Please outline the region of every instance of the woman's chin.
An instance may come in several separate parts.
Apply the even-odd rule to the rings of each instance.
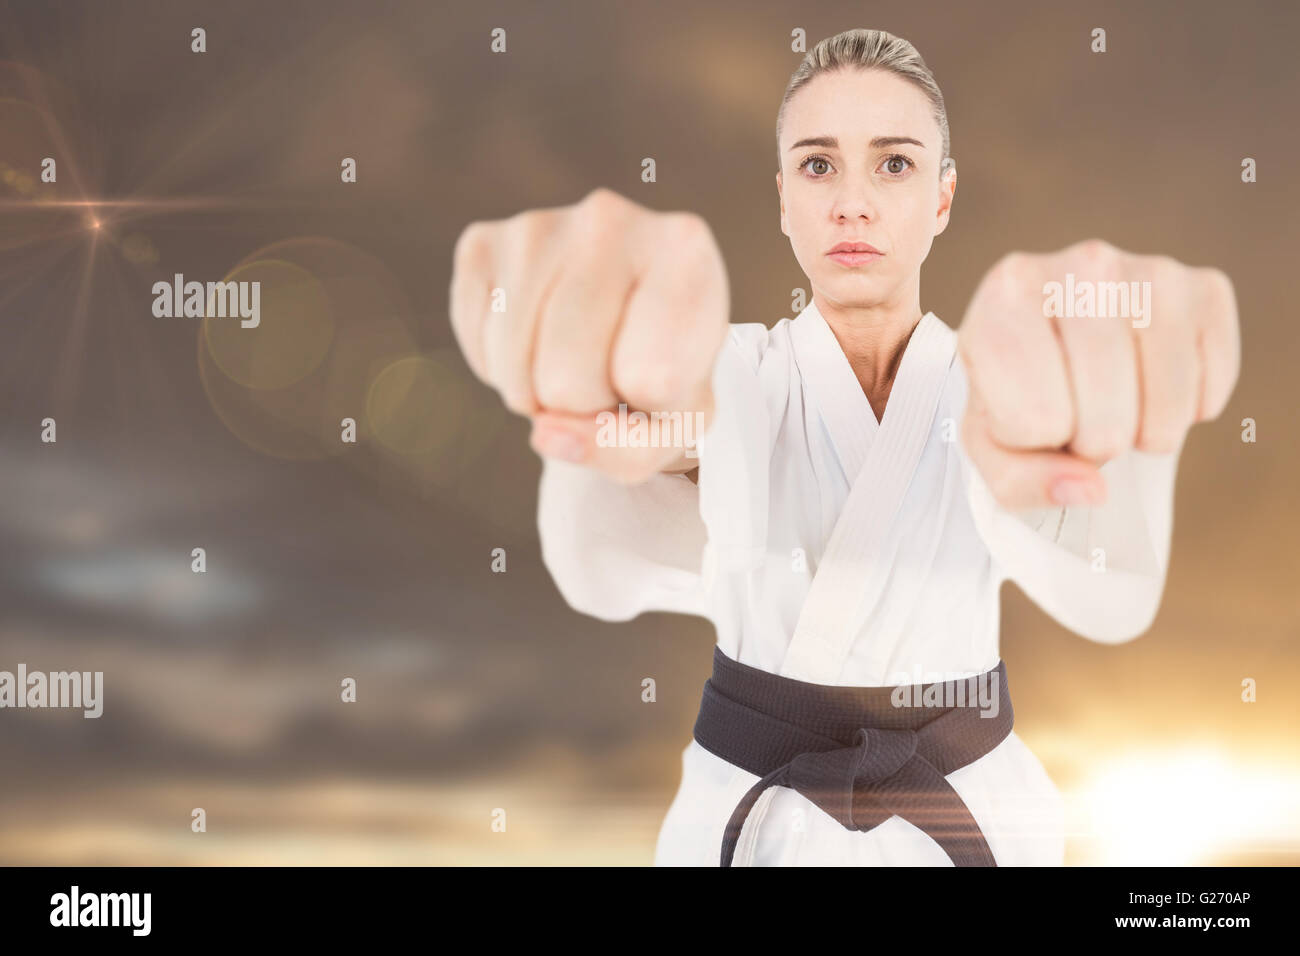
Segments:
[[[843,308],[871,308],[890,301],[893,287],[880,276],[867,275],[862,273],[842,273],[832,277],[821,286],[827,298]]]

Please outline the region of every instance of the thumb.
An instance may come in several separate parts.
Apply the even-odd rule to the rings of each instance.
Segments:
[[[545,411],[533,414],[530,445],[541,457],[556,458],[590,467],[621,483],[628,484],[641,483],[666,470],[688,470],[698,459],[698,442],[713,420],[712,390],[706,390],[691,410],[671,413],[649,413],[621,406],[595,413],[579,414]]]

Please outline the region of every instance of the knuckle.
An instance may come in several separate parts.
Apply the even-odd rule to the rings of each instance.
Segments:
[[[1003,277],[1016,277],[1025,273],[1029,258],[1028,253],[1013,251],[1005,254],[996,262],[990,271],[994,276]]]
[[[506,220],[506,228],[507,244],[510,248],[526,252],[536,248],[547,239],[552,229],[554,219],[552,211],[542,209],[531,209],[518,212]]]
[[[1158,275],[1164,274],[1165,275],[1184,272],[1186,267],[1175,258],[1166,254],[1159,254],[1154,256],[1150,257],[1151,261],[1152,271]]]
[[[629,201],[618,193],[606,187],[595,187],[575,207],[579,216],[585,220],[602,221],[606,219],[613,219],[623,214]]]
[[[1013,250],[1005,254],[999,261],[1007,269],[1021,270],[1028,264],[1031,258],[1031,254],[1020,250]]]
[[[1075,250],[1080,259],[1086,262],[1097,264],[1105,263],[1115,258],[1118,252],[1116,248],[1106,241],[1099,238],[1094,238],[1081,241],[1075,246]]]
[[[1197,270],[1208,291],[1211,301],[1217,305],[1228,307],[1233,307],[1235,303],[1235,288],[1229,276],[1221,269],[1214,267],[1208,267]]]
[[[1157,290],[1165,290],[1182,278],[1186,271],[1185,267],[1171,256],[1160,254],[1131,256],[1124,278],[1136,281],[1150,281]]]
[[[698,250],[702,246],[712,246],[714,241],[711,229],[705,219],[697,214],[687,211],[675,211],[661,214],[659,225],[662,240],[673,243],[672,248],[679,248],[688,251]]]
[[[461,232],[454,245],[453,252],[453,271],[460,272],[470,268],[478,261],[490,242],[491,227],[489,223],[482,221],[475,221],[468,224]]]
[[[703,296],[726,292],[725,287],[726,279],[720,251],[708,223],[698,215],[683,212],[665,214],[658,224],[656,238],[658,245],[664,249],[672,265],[673,283],[679,294],[686,296]]]
[[[1172,289],[1181,289],[1187,280],[1188,270],[1186,266],[1169,255],[1158,255],[1150,257],[1143,262],[1140,270],[1143,274],[1139,278],[1150,281],[1157,290]]]
[[[592,192],[570,210],[566,233],[566,253],[589,261],[613,254],[621,245],[619,240],[627,229],[629,201],[608,189],[600,188]]]
[[[993,294],[995,303],[1001,297],[1012,300],[1018,300],[1030,290],[1030,280],[1034,277],[1036,261],[1032,254],[1013,251],[1002,256],[989,270],[985,279],[986,292]]]

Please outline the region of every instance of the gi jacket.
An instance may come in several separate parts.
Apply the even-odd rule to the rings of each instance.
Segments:
[[[1104,505],[1011,512],[999,506],[961,447],[960,428],[967,392],[965,370],[956,356],[956,333],[931,312],[921,318],[904,351],[882,421],[878,421],[851,365],[814,303],[795,319],[733,325],[714,368],[715,419],[699,445],[699,485],[680,475],[660,475],[640,486],[624,487],[580,466],[546,460],[539,495],[539,529],[545,563],[570,606],[604,620],[627,620],[648,609],[700,614],[714,621],[719,648],[732,660],[807,682],[860,686],[896,685],[973,676],[999,664],[999,589],[1009,578],[1060,624],[1094,641],[1118,644],[1144,632],[1158,611],[1168,561],[1177,452],[1163,456],[1131,451],[1101,466],[1109,493]],[[1058,865],[1063,862],[1064,824],[1061,796],[1039,762],[1014,732],[996,750],[947,776],[978,821],[1000,865]],[[952,865],[941,849],[917,828],[895,816],[867,833],[846,830],[793,790],[774,787],[754,811],[763,823],[738,864]],[[683,781],[660,832],[655,863],[714,865],[726,817],[756,778],[692,742],[683,751]]]

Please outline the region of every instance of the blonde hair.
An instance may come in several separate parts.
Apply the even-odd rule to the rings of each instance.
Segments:
[[[916,85],[930,100],[941,135],[941,151],[940,176],[955,165],[955,160],[949,155],[950,145],[949,128],[943,96],[930,70],[917,50],[910,42],[881,30],[852,29],[822,40],[806,54],[792,75],[779,108],[776,127],[779,171],[780,167],[780,138],[787,105],[796,93],[818,75],[848,68],[875,69],[891,72]]]

